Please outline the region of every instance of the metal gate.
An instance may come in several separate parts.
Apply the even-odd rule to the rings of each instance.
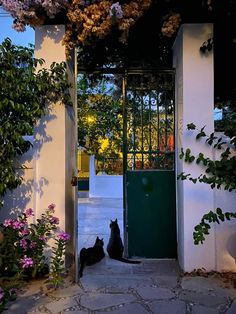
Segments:
[[[174,119],[174,71],[164,71],[131,70],[133,71],[127,71],[123,79],[123,94],[124,100],[123,117],[124,121],[123,128],[123,134],[124,140],[123,147],[124,169],[124,195],[125,215],[124,219],[126,251],[126,255],[130,257],[163,258],[176,258],[176,218],[175,185],[175,178]]]

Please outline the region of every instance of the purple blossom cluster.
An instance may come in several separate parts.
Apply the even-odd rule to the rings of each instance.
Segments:
[[[109,12],[111,17],[113,17],[117,19],[119,19],[123,18],[123,13],[121,5],[120,6],[119,2],[115,2],[117,3],[113,3],[110,8],[110,12]]]
[[[21,259],[20,262],[23,269],[31,267],[33,267],[33,263],[34,265],[32,258],[30,258],[26,256],[23,256],[25,257]]]
[[[17,230],[20,230],[24,228],[26,224],[24,221],[20,220],[6,219],[3,224],[4,227],[10,227]]]
[[[64,232],[60,232],[58,235],[58,239],[64,241],[65,241],[65,242],[70,240],[70,235]]]

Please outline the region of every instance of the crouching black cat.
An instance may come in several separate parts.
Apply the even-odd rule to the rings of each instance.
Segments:
[[[114,221],[111,220],[110,227],[111,231],[109,241],[107,247],[107,251],[110,258],[123,262],[128,263],[137,264],[141,263],[140,261],[136,261],[123,258],[123,254],[124,248],[121,237],[120,236],[120,231],[117,219]]]
[[[84,268],[86,265],[90,266],[102,260],[105,256],[104,250],[103,248],[104,244],[103,239],[99,239],[99,237],[97,237],[95,243],[93,247],[86,248],[82,248],[80,252],[80,265],[79,276],[82,277]]]

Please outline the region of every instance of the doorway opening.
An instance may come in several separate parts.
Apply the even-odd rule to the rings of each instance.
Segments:
[[[104,250],[106,247],[109,239],[110,231],[109,225],[111,220],[117,219],[121,230],[121,235],[123,239],[123,151],[123,139],[122,130],[123,126],[122,111],[123,104],[122,95],[122,80],[119,73],[113,73],[113,70],[107,71],[98,70],[86,71],[82,69],[78,69],[77,87],[78,91],[78,190],[78,232],[79,250],[83,247],[89,247],[94,245],[97,236],[104,239]],[[82,184],[87,178],[87,191]]]
[[[89,183],[88,199],[79,198],[79,209],[78,214],[79,224],[79,249],[93,245],[97,236],[104,238],[105,249],[108,242],[110,232],[109,227],[110,220],[118,219],[124,243],[126,257],[159,258],[176,258],[176,215],[175,192],[175,159],[174,136],[175,123],[174,118],[174,71],[147,68],[137,69],[139,68],[113,69],[106,69],[78,70],[78,138],[79,148],[85,150],[90,156]]]

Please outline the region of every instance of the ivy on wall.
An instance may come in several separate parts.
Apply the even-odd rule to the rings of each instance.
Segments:
[[[232,153],[236,148],[236,141],[235,132],[227,133],[228,137],[227,141],[222,137],[217,136],[214,132],[209,135],[205,134],[205,127],[198,130],[194,124],[192,122],[186,126],[188,130],[197,130],[196,140],[200,140],[201,138],[205,138],[206,143],[214,149],[221,151],[220,157],[216,160],[211,159],[200,152],[197,156],[192,155],[191,151],[188,147],[185,151],[182,148],[179,158],[184,160],[185,162],[190,163],[194,162],[198,165],[203,167],[204,171],[198,177],[194,177],[189,173],[185,173],[183,172],[178,175],[178,180],[188,180],[195,184],[198,182],[210,185],[211,189],[222,189],[231,192],[236,192],[236,155]],[[231,220],[231,218],[236,218],[236,212],[225,212],[220,208],[216,208],[215,211],[209,211],[208,213],[204,214],[199,224],[195,226],[193,234],[194,244],[201,244],[205,241],[205,237],[210,233],[211,225],[213,223],[218,223]]]
[[[12,43],[10,39],[5,39],[0,46],[0,148],[0,196],[1,206],[3,203],[3,197],[8,190],[12,190],[21,184],[22,178],[16,168],[14,161],[28,151],[32,145],[24,136],[33,134],[34,128],[39,118],[45,114],[50,102],[54,103],[60,101],[65,104],[71,105],[69,93],[69,85],[66,74],[66,67],[64,63],[59,64],[53,63],[49,69],[42,68],[38,71],[36,66],[43,66],[44,60],[34,58],[33,53],[33,49],[17,46]]]

